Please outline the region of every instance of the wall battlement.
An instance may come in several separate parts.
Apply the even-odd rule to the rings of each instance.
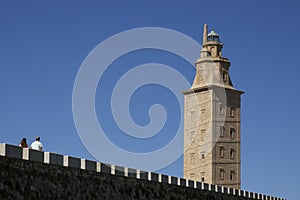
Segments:
[[[124,167],[63,155],[47,152],[43,152],[11,145],[0,143],[0,194],[9,196],[0,196],[2,198],[12,199],[22,197],[27,197],[31,195],[37,195],[34,197],[58,198],[71,197],[79,197],[73,195],[80,195],[76,192],[76,187],[82,192],[82,190],[86,191],[81,194],[79,198],[118,199],[121,197],[124,199],[183,199],[197,198],[206,199],[246,199],[269,200],[284,200],[284,199],[256,193],[199,182],[171,176]],[[18,189],[12,185],[14,181],[18,184],[21,191],[14,192]],[[53,184],[60,185],[63,189],[58,190]],[[39,187],[49,187],[53,187],[41,190]],[[69,192],[65,187],[72,187]],[[77,180],[80,187],[75,186]],[[90,193],[93,186],[95,191]],[[14,196],[13,192],[15,193],[20,196]],[[84,195],[95,195],[93,196],[82,196]],[[36,184],[34,180],[40,183]],[[98,189],[100,184],[102,188]],[[139,191],[140,187],[143,191]],[[157,195],[153,197],[150,195]]]

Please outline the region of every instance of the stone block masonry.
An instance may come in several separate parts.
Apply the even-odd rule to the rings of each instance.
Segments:
[[[12,145],[4,144],[0,144],[0,199],[110,199],[129,199],[127,200],[135,199],[144,200],[161,199],[179,200],[186,199],[217,200],[244,200],[248,199],[277,200],[284,200],[280,198],[214,185],[165,175],[112,165],[108,165],[103,163],[45,152],[36,152],[33,150],[20,148]]]

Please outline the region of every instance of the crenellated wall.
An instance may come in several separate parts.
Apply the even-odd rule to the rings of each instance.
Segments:
[[[46,152],[42,152],[6,144],[0,144],[0,199],[123,199],[145,199],[149,200],[156,199],[174,199],[229,200],[261,199],[264,200],[282,200],[281,198],[273,197],[256,193],[203,183],[170,176],[123,167],[67,156]]]

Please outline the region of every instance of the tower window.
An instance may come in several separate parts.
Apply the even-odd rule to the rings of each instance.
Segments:
[[[190,179],[193,180],[195,177],[195,173],[191,173],[190,175]]]
[[[193,142],[194,140],[195,135],[195,131],[191,131],[190,134],[191,141],[189,142]]]
[[[231,108],[230,111],[230,117],[234,117],[235,115],[235,108]]]
[[[222,168],[220,168],[220,180],[224,180],[225,174],[225,170]]]
[[[201,109],[201,120],[204,120],[205,119],[205,115],[206,109]]]
[[[201,155],[201,160],[204,161],[205,157],[205,152],[202,152]]]
[[[233,139],[234,139],[235,135],[235,129],[234,128],[230,128],[230,138]]]
[[[201,131],[201,141],[204,141],[205,139],[206,134],[206,130],[204,129],[202,130]]]
[[[195,160],[194,161],[195,157],[195,153],[191,153],[190,156],[190,160],[192,164],[193,164]]]
[[[230,157],[231,159],[235,159],[235,150],[232,148],[230,148]]]
[[[197,121],[197,115],[196,111],[191,111],[191,120],[193,121]]]
[[[224,114],[225,112],[225,108],[221,105],[220,104],[219,110],[220,114]]]
[[[235,180],[235,171],[234,170],[230,170],[230,180],[233,181]]]
[[[227,77],[228,73],[224,71],[223,71],[222,75],[223,81],[227,81]]]
[[[220,146],[220,157],[223,158],[224,158],[224,156],[225,148],[222,146]]]
[[[201,172],[201,181],[204,182],[205,180],[205,172]]]
[[[224,134],[225,130],[224,126],[220,126],[220,137],[224,137]]]

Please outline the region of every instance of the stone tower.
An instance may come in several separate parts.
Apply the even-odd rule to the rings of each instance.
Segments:
[[[237,90],[233,87],[229,73],[230,65],[230,61],[226,58],[222,57],[222,49],[223,45],[220,41],[219,35],[213,30],[209,33],[205,23],[203,34],[203,44],[200,53],[200,58],[195,62],[196,70],[195,78],[191,88],[183,92],[184,98],[184,177],[188,179],[235,188],[240,188],[240,115],[240,108],[242,91]]]

